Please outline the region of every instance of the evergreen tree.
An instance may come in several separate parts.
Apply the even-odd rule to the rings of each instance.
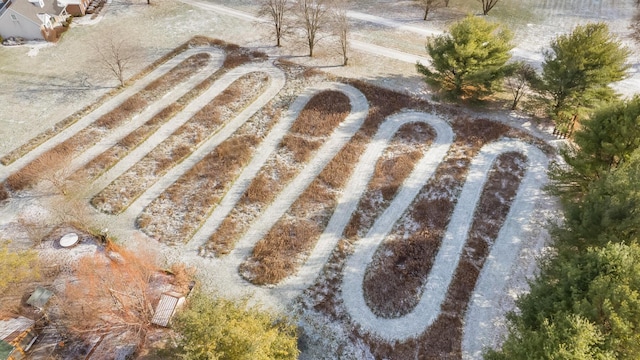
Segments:
[[[625,77],[628,66],[626,62],[630,52],[610,33],[607,25],[603,23],[592,23],[576,27],[572,33],[558,36],[551,44],[551,49],[544,53],[545,60],[543,64],[543,90],[551,96],[550,115],[556,120],[558,125],[565,125],[596,106],[603,101],[611,100],[615,95],[612,89],[608,87],[610,83],[621,80]]]
[[[478,98],[491,94],[501,83],[508,70],[506,64],[510,57],[509,52],[513,46],[510,42],[512,38],[511,32],[506,29],[500,29],[499,25],[489,22],[483,18],[470,16],[453,25],[448,33],[431,39],[427,45],[427,51],[432,59],[433,70],[420,64],[416,64],[418,72],[424,75],[427,83],[441,88],[445,94],[454,97],[460,96],[465,97]]]
[[[596,111],[589,120],[584,121],[580,130],[575,133],[575,145],[563,150],[562,154],[567,166],[554,166],[550,174],[553,183],[552,190],[569,202],[574,202],[584,194],[593,183],[628,160],[633,152],[640,147],[640,95],[630,100],[615,102]]]
[[[501,351],[491,351],[487,353],[486,359],[637,359],[640,355],[640,334],[637,330],[640,325],[640,249],[638,245],[610,244],[602,248],[593,248],[583,254],[557,257],[542,271],[540,276],[532,285],[531,292],[519,300],[520,315],[511,315],[512,330]]]
[[[173,351],[172,357],[187,359],[253,360],[296,359],[298,355],[296,326],[288,320],[276,317],[270,313],[254,308],[247,307],[247,301],[236,302],[220,298],[215,298],[198,292],[190,300],[189,308],[179,314],[174,321],[174,327],[180,336],[177,346]]]

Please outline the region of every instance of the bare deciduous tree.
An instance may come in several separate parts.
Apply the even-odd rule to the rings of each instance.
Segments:
[[[424,9],[424,13],[423,20],[427,20],[427,18],[430,12],[438,7],[442,6],[444,3],[439,0],[418,0],[420,6]]]
[[[478,0],[482,5],[483,15],[487,15],[490,10],[496,5],[499,0]]]
[[[298,5],[298,19],[300,23],[300,26],[304,32],[309,50],[309,56],[312,57],[315,45],[320,41],[319,33],[326,24],[326,22],[332,8],[329,0],[299,0]]]
[[[511,74],[505,78],[505,84],[512,94],[513,100],[511,110],[515,110],[523,96],[533,87],[535,88],[539,80],[538,76],[533,66],[521,62],[514,64],[513,69]]]
[[[288,12],[290,8],[290,0],[260,0],[260,7],[259,16],[266,16],[270,17],[273,22],[275,28],[276,44],[277,48],[281,46],[281,40],[283,36],[286,31],[285,20],[285,16]]]
[[[637,43],[640,44],[640,8],[638,8],[636,12],[636,13],[631,21],[629,28],[631,31],[630,37]],[[640,5],[640,0],[638,0],[637,4]]]
[[[339,48],[343,61],[343,66],[346,66],[348,63],[350,46],[348,37],[350,29],[348,19],[344,2],[343,2],[336,5],[333,15],[334,16],[333,27],[334,31],[338,38],[340,48]]]
[[[100,65],[106,70],[113,74],[118,80],[121,86],[125,86],[125,74],[135,57],[135,47],[129,42],[125,36],[111,35],[107,36],[94,46],[97,54]]]

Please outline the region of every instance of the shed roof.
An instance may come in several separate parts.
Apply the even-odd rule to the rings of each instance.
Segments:
[[[169,292],[161,295],[161,297],[151,322],[154,324],[159,325],[164,327],[168,326],[169,322],[171,318],[175,312],[176,308],[184,301],[184,297],[182,294],[174,292]]]
[[[0,340],[6,341],[8,343],[12,342],[15,338],[24,332],[31,329],[34,325],[35,321],[22,316],[18,316],[20,317],[0,321]]]
[[[53,294],[53,292],[42,287],[38,286],[34,291],[27,301],[27,304],[31,305],[37,308],[42,309],[47,303]]]

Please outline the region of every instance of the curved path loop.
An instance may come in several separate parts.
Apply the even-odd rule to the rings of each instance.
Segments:
[[[420,335],[434,322],[437,317],[458,264],[473,220],[476,206],[479,200],[490,169],[497,156],[504,152],[517,151],[527,156],[529,165],[507,218],[492,248],[490,258],[481,272],[491,274],[491,280],[481,288],[486,299],[491,299],[500,294],[501,288],[495,289],[510,270],[511,263],[508,259],[514,258],[518,252],[523,228],[527,225],[532,206],[536,199],[532,198],[539,194],[547,163],[546,156],[538,149],[521,141],[508,139],[486,145],[472,161],[470,170],[440,248],[426,282],[422,296],[418,304],[410,313],[398,318],[389,319],[377,317],[365,303],[362,285],[367,265],[370,263],[376,250],[387,235],[407,204],[401,207],[395,203],[402,201],[401,196],[396,197],[391,205],[376,221],[366,237],[357,242],[354,253],[347,261],[344,272],[342,291],[344,303],[353,320],[366,330],[374,333],[390,342],[400,341]],[[470,331],[467,326],[465,334],[471,337],[477,336],[478,332]],[[479,346],[480,342],[471,344],[467,348]],[[413,182],[415,169],[410,178]],[[466,338],[466,343],[473,342]],[[425,181],[424,176],[418,179]],[[402,191],[409,191],[403,187]]]
[[[504,224],[494,243],[482,269],[467,310],[464,322],[465,326],[462,342],[463,359],[476,359],[481,358],[483,348],[495,345],[496,323],[504,322],[504,311],[497,304],[496,300],[507,293],[507,285],[514,268],[517,263],[519,253],[528,233],[532,230],[530,224],[531,215],[535,210],[535,205],[544,194],[541,189],[547,182],[546,170],[548,165],[548,159],[539,149],[531,145],[519,143],[505,145],[516,149],[527,156],[529,165],[527,173],[521,184]],[[502,146],[498,143],[493,145]]]
[[[349,98],[351,106],[351,113],[334,132],[331,139],[322,148],[317,151],[318,156],[312,163],[305,167],[303,171],[292,183],[297,181],[297,185],[291,185],[284,190],[283,194],[295,190],[299,193],[295,195],[289,194],[286,201],[280,198],[266,210],[258,221],[265,223],[262,227],[261,233],[265,234],[273,225],[324,167],[333,156],[326,152],[336,153],[349,138],[354,134],[367,116],[369,109],[367,100],[361,92],[352,86],[340,83],[326,83],[305,90],[295,100],[281,119],[273,128],[261,143],[250,163],[242,172],[232,186],[207,220],[186,246],[186,250],[195,251],[205,244],[210,237],[236,205],[250,184],[269,157],[277,148],[282,139],[288,132],[293,123],[313,96],[321,92],[330,90],[342,92]],[[304,172],[306,179],[306,185],[300,183]],[[260,239],[252,239],[253,245]],[[250,229],[256,230],[256,225]]]
[[[104,115],[115,109],[128,99],[162,76],[166,74],[181,62],[193,55],[205,52],[211,54],[208,65],[172,91],[181,91],[182,86],[193,87],[220,67],[225,55],[219,48],[201,47],[195,47],[188,49],[165,62],[145,76],[118,94],[114,96],[99,107],[72,125],[65,129],[14,162],[5,167],[0,167],[0,181],[6,180],[8,176],[24,167],[44,153],[52,149],[59,144],[67,140],[91,124]],[[157,107],[162,108],[161,104],[165,102],[165,106],[173,102],[172,97],[164,97],[147,108],[143,113],[152,116],[151,111],[159,111]],[[71,165],[77,167],[81,166],[78,160]],[[125,127],[130,127],[129,122]],[[137,115],[142,119],[144,116]],[[135,130],[136,126],[130,129]]]
[[[404,208],[410,204],[424,184],[431,176],[450,148],[453,137],[453,131],[447,123],[434,115],[420,112],[407,112],[390,116],[385,120],[359,160],[339,200],[336,208],[328,224],[304,265],[294,277],[288,277],[278,287],[297,288],[302,290],[316,278],[340,239],[372,177],[378,160],[382,155],[394,135],[402,125],[409,123],[422,122],[431,126],[436,132],[436,139],[423,156],[410,176],[406,179],[397,195],[387,211],[398,216],[402,214]]]
[[[157,131],[143,144],[133,151],[99,179],[98,189],[102,189],[147,155],[153,149],[172,134],[181,126],[188,121],[199,111],[235,81],[245,74],[257,72],[267,74],[270,79],[268,88],[236,117],[226,123],[213,135],[203,143],[183,161],[177,164],[161,177],[129,206],[123,214],[125,219],[133,219],[141,213],[143,209],[179,178],[221,143],[228,138],[253,115],[264,106],[281,90],[285,83],[285,74],[268,61],[263,63],[243,65],[228,72],[219,79],[204,93],[193,101],[182,111],[175,116]]]
[[[369,105],[364,95],[354,87],[340,83],[327,83],[306,90],[296,99],[280,122],[273,128],[258,150],[250,165],[246,167],[225,197],[190,243],[186,245],[187,249],[195,250],[203,243],[235,205],[247,187],[271,154],[310,99],[317,93],[330,90],[342,92],[350,99],[351,112],[334,131],[329,139],[315,152],[315,156],[289,184],[282,190],[278,196],[259,216],[229,254],[222,258],[211,260],[217,273],[217,278],[222,278],[236,286],[236,290],[245,291],[264,299],[264,295],[283,304],[292,300],[303,288],[264,287],[256,286],[243,279],[238,272],[239,266],[250,254],[255,245],[272,227],[342,148],[355,134],[363,124],[369,112]],[[311,283],[305,283],[306,287]]]

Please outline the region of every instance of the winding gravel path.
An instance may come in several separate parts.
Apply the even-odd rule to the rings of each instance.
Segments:
[[[123,102],[143,89],[161,76],[166,74],[182,61],[193,55],[203,52],[209,52],[212,56],[209,65],[198,72],[198,76],[202,76],[212,70],[217,64],[222,53],[218,50],[211,48],[195,47],[186,50],[162,64],[145,76],[118,94],[109,99],[102,105],[75,123],[54,136],[22,157],[7,166],[0,168],[0,181],[6,180],[8,176],[22,168],[59,144],[67,140],[91,124],[104,115],[120,106]],[[165,101],[165,106],[174,101],[169,97],[164,97],[155,104],[161,104]],[[186,82],[195,81],[193,77]],[[78,167],[78,162],[74,164]]]
[[[165,108],[187,93],[214,73],[219,70],[223,63],[225,56],[223,49],[210,47],[212,48],[195,48],[190,50],[192,54],[206,53],[210,54],[209,64],[185,81],[183,81],[173,88],[160,99],[153,103],[148,105],[140,114],[134,116],[133,120],[126,122],[116,129],[111,131],[106,137],[74,159],[69,167],[70,171],[74,171],[81,168],[96,157],[106,151],[121,140],[144,124]]]
[[[465,326],[462,343],[463,359],[476,359],[481,358],[483,348],[496,345],[495,340],[496,329],[495,324],[503,322],[504,316],[504,310],[497,306],[494,301],[507,292],[507,287],[524,241],[528,239],[532,214],[535,209],[535,205],[543,195],[542,188],[547,181],[546,171],[548,164],[548,159],[539,149],[531,145],[520,142],[512,141],[496,143],[489,145],[492,151],[498,152],[511,151],[518,151],[526,155],[528,160],[528,170],[522,181],[505,222],[494,243],[482,269],[466,313],[464,322]]]
[[[532,204],[542,184],[539,177],[546,172],[546,158],[540,150],[521,141],[508,139],[496,142],[483,147],[479,154],[473,159],[470,170],[440,248],[426,282],[422,296],[417,306],[408,314],[398,318],[389,319],[377,317],[365,303],[362,285],[367,265],[370,263],[376,250],[388,233],[406,205],[394,207],[395,203],[401,201],[399,195],[391,205],[377,220],[365,238],[356,243],[354,254],[347,260],[342,286],[344,303],[353,320],[365,329],[376,334],[390,342],[403,340],[417,336],[430,326],[437,317],[458,264],[469,230],[474,218],[475,209],[481,195],[489,171],[496,157],[502,153],[512,151],[522,152],[528,158],[529,166],[505,224],[502,228],[483,273],[492,272],[490,280],[483,280],[482,295],[486,300],[500,293],[488,290],[500,285],[499,281],[510,268],[509,260],[514,258],[518,251],[517,244],[520,240],[519,235],[528,222]],[[475,352],[481,341],[474,342],[466,339],[468,352]],[[478,336],[479,327],[472,326],[465,331],[470,337]],[[485,313],[474,318],[482,318]],[[410,191],[403,187],[402,192]],[[513,243],[505,245],[509,240]]]
[[[368,113],[368,103],[364,95],[358,90],[348,85],[337,83],[327,83],[304,90],[291,105],[285,114],[261,143],[250,163],[241,173],[219,204],[191,240],[184,248],[188,251],[196,251],[207,242],[210,235],[214,233],[226,217],[236,205],[250,184],[269,157],[277,148],[282,139],[289,131],[290,127],[313,96],[321,92],[331,90],[343,92],[350,100],[351,108],[350,121],[364,119]],[[343,121],[343,125],[347,123],[348,118]],[[269,220],[275,223],[278,219]],[[268,208],[265,213],[269,212]]]

